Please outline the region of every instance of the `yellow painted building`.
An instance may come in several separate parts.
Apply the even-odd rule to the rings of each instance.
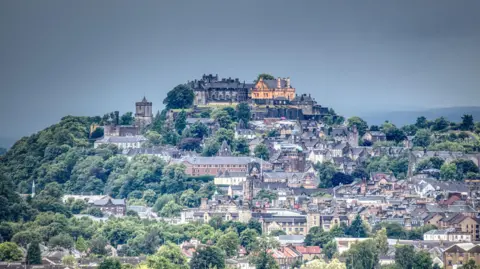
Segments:
[[[251,91],[250,96],[251,99],[274,99],[280,97],[285,98],[292,101],[295,97],[295,88],[292,87],[290,83],[290,78],[279,78],[272,80],[264,80],[261,77],[256,83],[254,87]]]

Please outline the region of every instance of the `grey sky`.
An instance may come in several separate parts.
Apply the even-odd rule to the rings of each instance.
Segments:
[[[480,93],[480,1],[407,0],[397,1],[244,1],[178,1],[35,1],[5,0],[0,2],[0,123],[3,127],[0,136],[15,137],[37,131],[56,122],[64,115],[100,115],[115,110],[134,111],[134,102],[145,96],[154,103],[154,110],[162,108],[161,103],[167,91],[176,85],[209,73],[251,81],[258,73],[266,72],[278,76],[289,76],[297,91],[312,93],[320,104],[334,108],[339,113],[349,115],[375,110],[479,105]]]

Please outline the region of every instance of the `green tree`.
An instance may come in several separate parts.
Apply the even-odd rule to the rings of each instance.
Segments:
[[[51,237],[48,243],[49,246],[53,248],[58,247],[64,248],[67,249],[72,249],[75,243],[73,239],[70,235],[64,233]]]
[[[378,230],[375,235],[374,240],[378,250],[378,253],[382,255],[386,255],[388,251],[388,240],[386,228],[381,228],[383,229]]]
[[[437,118],[433,123],[432,128],[431,126],[432,131],[444,131],[448,128],[449,124],[449,122],[443,117],[439,117],[441,118]]]
[[[222,235],[218,240],[216,246],[225,251],[227,257],[232,257],[236,256],[238,251],[238,247],[240,244],[240,240],[237,233],[232,231]]]
[[[457,168],[455,164],[456,163],[446,163],[442,165],[440,171],[440,177],[445,180],[450,180],[456,178],[457,172]]]
[[[286,232],[284,230],[278,229],[279,230],[274,230],[269,233],[270,236],[272,236],[276,237],[282,235],[286,235]]]
[[[167,93],[167,97],[164,99],[163,104],[165,104],[167,109],[183,109],[191,107],[193,103],[194,99],[194,93],[192,89],[187,85],[182,84],[177,86],[173,89]]]
[[[474,116],[466,114],[462,116],[462,121],[460,125],[460,129],[464,131],[473,131],[475,126],[474,122],[473,117]]]
[[[134,123],[134,119],[133,114],[132,112],[127,112],[121,116],[120,120],[120,124],[123,125],[132,125]]]
[[[84,236],[79,236],[77,239],[75,246],[76,249],[81,252],[84,253],[88,250],[88,245],[86,241],[83,237]]]
[[[31,242],[33,243],[29,244],[27,251],[27,255],[26,260],[28,264],[42,264],[42,260],[40,247],[38,242]]]
[[[72,255],[67,255],[62,258],[62,264],[71,268],[77,268],[77,262],[74,256]]]
[[[101,237],[92,238],[94,239],[90,240],[90,249],[91,253],[95,254],[99,256],[103,256],[107,254],[107,250],[104,248],[107,246],[108,242],[104,237],[100,236]]]
[[[468,262],[463,265],[464,266],[459,267],[459,269],[480,269],[480,266],[477,266],[477,265],[475,261],[476,260],[470,259]],[[436,264],[438,268],[438,266],[436,263],[435,266]]]
[[[275,78],[275,77],[269,74],[265,73],[262,73],[257,76],[257,80],[255,81],[259,81],[260,79],[267,80],[274,80]]]
[[[356,127],[360,136],[363,136],[369,128],[367,122],[360,118],[360,117],[355,116],[353,117],[352,117],[347,120],[347,124],[350,128],[354,126]]]
[[[185,128],[187,124],[186,119],[187,119],[187,115],[185,111],[183,109],[177,116],[175,119],[175,128],[178,134],[181,134]]]
[[[395,255],[395,262],[399,268],[404,269],[410,269],[414,268],[414,262],[415,252],[413,246],[409,245],[399,245],[401,246],[396,246]]]
[[[14,243],[12,242],[3,242],[5,243],[0,243],[0,261],[4,261],[9,262],[19,261],[23,258],[23,254],[19,247]]]
[[[208,247],[199,248],[194,254],[190,262],[190,269],[199,269],[212,268],[221,269],[225,268],[225,255],[223,251],[217,247],[213,246],[206,246]]]
[[[199,206],[200,204],[200,198],[192,189],[188,189],[182,193],[179,200],[182,205],[190,208],[194,208]]]
[[[170,242],[169,242],[161,247],[154,255],[148,257],[147,260],[148,268],[153,269],[188,269],[187,259],[183,254],[178,246]]]
[[[429,130],[427,129],[419,129],[416,134],[413,140],[413,142],[414,146],[419,147],[425,148],[429,146],[431,142],[431,134]]]
[[[262,144],[258,144],[254,149],[254,153],[257,158],[260,158],[264,160],[268,160],[269,158],[269,151],[266,145]]]
[[[278,269],[279,267],[275,260],[272,256],[268,251],[279,247],[279,242],[272,237],[270,237],[263,235],[258,240],[255,251],[255,255],[251,255],[251,263],[254,264],[256,269]]]
[[[156,212],[160,212],[167,203],[171,201],[175,202],[175,196],[171,194],[165,194],[160,196],[159,196],[156,201],[153,208]]]
[[[245,229],[240,235],[240,244],[248,251],[246,252],[251,252],[255,248],[257,241],[258,234],[256,230],[248,228],[249,229]]]
[[[413,268],[432,269],[434,268],[432,266],[433,262],[430,256],[430,253],[426,251],[420,250],[422,251],[419,251],[415,254],[414,259]]]
[[[374,241],[369,239],[353,244],[348,251],[344,254],[346,258],[346,267],[349,269],[369,269],[376,268],[379,260],[378,257],[378,253],[377,248]]]
[[[234,151],[240,155],[249,155],[250,153],[249,145],[247,140],[243,138],[241,138],[237,140],[234,140]]]
[[[332,259],[335,254],[336,252],[337,254],[337,245],[335,240],[332,240],[326,244],[323,250],[325,254],[325,255],[328,259]]]
[[[241,103],[236,106],[236,116],[239,122],[241,119],[247,125],[251,117],[251,114],[249,105],[246,103]]]
[[[333,164],[329,162],[324,162],[326,163],[318,163],[314,165],[315,170],[319,173],[318,174],[320,182],[319,187],[322,188],[328,188],[333,187],[332,180],[333,177],[336,172],[336,168]]]
[[[232,118],[228,112],[224,110],[218,110],[213,113],[213,117],[220,127],[226,129],[231,129],[231,125],[233,121]]]
[[[420,117],[418,117],[416,121],[415,126],[420,129],[424,129],[428,127],[429,125],[427,120],[426,117],[422,116]]]
[[[255,219],[251,218],[253,219],[250,219],[247,225],[247,226],[248,229],[252,229],[256,230],[259,235],[263,234],[262,233],[262,226],[260,222]]]
[[[357,215],[348,229],[347,228],[346,234],[351,236],[354,237],[360,238],[361,237],[367,237],[367,231],[360,216],[361,215]]]
[[[184,136],[189,137],[202,139],[207,136],[209,131],[208,127],[204,124],[200,122],[195,122],[187,129],[184,132]]]
[[[122,269],[122,266],[119,260],[115,258],[106,258],[99,264],[98,269]]]
[[[180,213],[182,209],[182,206],[177,204],[173,201],[169,201],[162,209],[159,214],[163,217],[173,217],[180,216]]]

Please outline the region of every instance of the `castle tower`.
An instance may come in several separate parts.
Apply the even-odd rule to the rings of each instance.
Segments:
[[[145,96],[141,102],[136,102],[136,108],[135,119],[136,125],[141,127],[142,128],[152,123],[153,116],[152,109],[152,102],[148,102]]]

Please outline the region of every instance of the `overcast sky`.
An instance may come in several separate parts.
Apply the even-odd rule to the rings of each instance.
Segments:
[[[3,137],[16,137],[37,131],[57,122],[64,115],[99,115],[116,110],[123,112],[134,110],[134,102],[141,100],[144,94],[154,103],[154,110],[162,109],[161,103],[167,91],[180,83],[199,78],[205,73],[218,74],[222,77],[236,77],[251,82],[259,73],[266,72],[276,76],[289,77],[299,93],[311,93],[319,103],[348,116],[374,110],[380,111],[455,106],[480,105],[480,1],[422,0],[380,1],[279,1],[211,1],[205,0],[179,1],[97,1],[40,1],[2,0],[0,4],[0,123]]]

